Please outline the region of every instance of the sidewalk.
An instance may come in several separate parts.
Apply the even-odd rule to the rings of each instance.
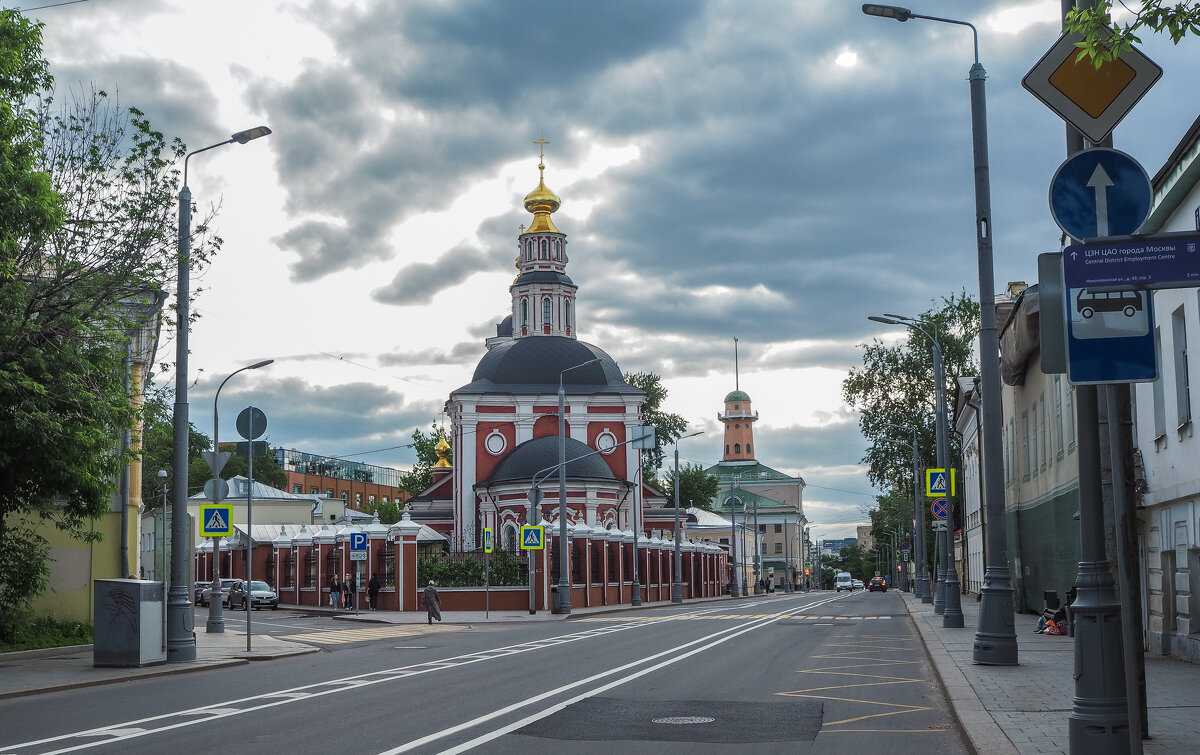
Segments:
[[[245,664],[254,661],[318,652],[319,648],[278,639],[265,635],[253,635],[250,652],[246,652],[246,634],[236,632],[208,633],[201,629],[196,631],[197,661],[190,663],[168,663],[139,667],[93,667],[93,647],[85,645],[8,653],[0,655],[3,671],[0,675],[0,699],[81,687],[115,683],[131,679],[180,673]]]
[[[941,616],[910,593],[901,594],[928,650],[957,717],[976,751],[984,755],[1017,753],[1033,755],[1068,752],[1068,718],[1073,709],[1074,637],[1036,635],[1037,615],[1019,614],[1014,616],[1019,666],[987,666],[974,664],[972,657],[975,631],[978,623],[979,605],[971,596],[963,596],[964,629],[944,629]],[[1143,740],[1144,753],[1158,755],[1200,752],[1200,666],[1161,656],[1145,656],[1150,740]]]

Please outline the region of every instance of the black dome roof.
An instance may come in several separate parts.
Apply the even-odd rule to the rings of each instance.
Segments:
[[[491,483],[519,480],[531,482],[534,475],[558,464],[559,460],[557,435],[539,437],[520,444],[500,462],[487,482]],[[566,465],[567,477],[574,478],[616,480],[615,476],[601,456],[583,442],[567,437],[566,442],[566,458],[570,460]],[[549,478],[557,481],[557,473],[551,473]]]
[[[490,392],[496,391],[527,392],[530,386],[552,387],[556,390],[561,376],[566,393],[641,393],[639,389],[625,382],[619,367],[609,355],[596,346],[570,338],[559,336],[529,336],[501,343],[490,349],[478,364],[471,383],[455,392],[467,391]],[[583,364],[595,358],[599,361],[562,374],[563,370]]]

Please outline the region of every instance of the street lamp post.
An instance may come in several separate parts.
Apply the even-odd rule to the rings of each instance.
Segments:
[[[274,362],[273,358],[240,368],[227,376],[220,384],[214,396],[213,420],[214,424],[213,442],[212,485],[212,499],[214,503],[219,502],[220,498],[219,483],[219,473],[221,466],[219,459],[219,436],[218,403],[219,395],[225,384],[235,375],[243,371],[258,369]],[[207,633],[224,633],[224,619],[220,585],[220,538],[213,538],[214,551],[212,584],[210,589],[215,591],[209,605],[209,614],[206,626]],[[247,561],[248,569],[251,562],[253,541],[248,531]],[[251,574],[247,572],[247,584],[249,585]]]
[[[924,538],[926,530],[924,505],[920,490],[920,469],[916,427],[910,428],[888,423],[889,427],[912,431],[913,437],[911,444],[913,466],[914,504],[914,524],[912,549],[915,575],[913,587],[913,594],[921,599],[923,603],[932,603],[932,598],[928,584],[926,546]],[[891,442],[900,443],[891,439],[884,439]]]
[[[243,144],[271,133],[269,128],[261,126],[232,134],[231,139],[185,154],[182,187],[179,194],[178,247],[176,305],[177,318],[175,380],[175,401],[173,409],[172,487],[171,580],[167,604],[167,662],[190,662],[196,660],[196,643],[192,625],[192,605],[191,586],[187,584],[188,565],[187,561],[190,532],[187,504],[189,410],[187,398],[188,383],[190,264],[191,193],[187,183],[188,159],[196,154],[232,143]]]
[[[869,320],[891,325],[903,325],[922,334],[930,342],[933,353],[936,406],[937,464],[949,476],[949,463],[945,369],[940,345],[937,339],[911,318],[902,315],[886,314],[882,316],[870,316]],[[949,628],[962,628],[964,624],[957,578],[950,556],[950,523],[953,519],[952,495],[947,495],[947,527],[939,539],[941,560],[937,595],[934,602],[936,612],[943,614],[943,626]]]
[[[162,491],[162,504],[161,511],[156,515],[154,578],[158,581],[165,581],[163,573],[166,567],[163,561],[165,553],[160,554],[160,544],[165,551],[165,542],[166,538],[165,527],[167,519],[167,483],[168,473],[164,470],[158,470],[157,475]],[[160,519],[162,523],[161,529],[157,523]]]
[[[739,475],[730,475],[730,494],[729,498],[730,510],[731,538],[731,555],[733,567],[731,578],[731,597],[739,597],[741,593],[740,582],[740,571],[738,540],[736,521],[736,505],[738,500],[735,494],[735,485]]]
[[[676,439],[674,457],[674,503],[675,507],[674,536],[674,564],[671,603],[683,603],[682,590],[681,559],[681,541],[679,471],[679,453],[678,444],[679,440],[697,436],[704,432],[698,431]]]
[[[600,362],[601,358],[595,358],[564,369],[560,373],[560,383],[558,389],[558,446],[560,467],[558,472],[559,492],[558,510],[559,518],[559,583],[560,611],[564,614],[571,614],[569,570],[569,552],[567,546],[566,468],[565,399],[563,377],[567,372]],[[638,534],[635,529],[635,540]]]
[[[968,26],[973,32],[975,60],[969,72],[978,265],[980,294],[981,415],[982,460],[986,513],[986,561],[978,623],[973,650],[973,662],[984,665],[1018,665],[1018,652],[1013,615],[1013,591],[1007,556],[1002,447],[1002,415],[998,335],[995,304],[990,195],[990,174],[987,141],[985,70],[979,61],[977,29],[966,22],[912,14],[904,9],[895,9],[907,17],[892,16],[902,21],[912,17]],[[869,11],[864,4],[863,11],[873,15],[890,15]]]

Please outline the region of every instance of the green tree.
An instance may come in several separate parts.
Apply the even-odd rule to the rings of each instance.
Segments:
[[[286,490],[287,484],[287,477],[285,472],[275,460],[274,454],[268,451],[268,455],[264,457],[259,457],[254,460],[254,480],[276,488]],[[233,453],[221,471],[220,478],[228,480],[235,476],[246,476],[249,470],[246,457],[237,453],[237,442],[227,442],[221,441],[220,450]],[[267,439],[269,449],[269,439]]]
[[[860,430],[871,445],[862,461],[869,465],[868,478],[876,487],[899,494],[912,489],[912,428],[916,429],[920,467],[932,467],[936,458],[935,425],[936,391],[933,368],[933,350],[929,339],[910,327],[905,338],[894,345],[878,339],[863,346],[863,366],[852,368],[842,384],[843,398],[860,413]],[[979,325],[978,303],[963,293],[942,298],[942,306],[926,311],[915,318],[917,324],[938,340],[942,351],[945,375],[949,427],[953,427],[953,399],[956,377],[978,375],[973,348]],[[955,437],[948,431],[952,464],[957,455]]]
[[[0,11],[0,408],[0,578],[0,633],[10,634],[25,603],[45,589],[49,552],[38,528],[48,524],[86,542],[98,538],[89,522],[105,514],[120,473],[132,458],[117,440],[136,423],[125,381],[130,336],[159,302],[158,292],[175,264],[174,191],[183,144],[168,144],[136,110],[119,111],[102,92],[74,98],[57,111],[48,95],[53,81],[41,53],[40,27],[10,9]],[[197,226],[200,264],[211,249],[202,224]]]
[[[719,478],[708,474],[701,465],[685,464],[679,468],[679,499],[681,508],[692,506],[713,512],[712,503],[720,488]],[[664,475],[664,489],[667,493],[668,506],[673,506],[675,490],[673,468],[670,473]]]
[[[166,484],[169,489],[173,476],[173,388],[150,384],[145,388],[142,413],[141,450],[142,479],[141,496],[146,509],[162,508],[163,480],[157,476],[158,470],[167,471]],[[211,439],[197,430],[194,425],[189,425],[189,481],[187,495],[192,495],[201,491],[205,483],[212,475],[200,452],[211,450]]]
[[[432,469],[439,459],[436,449],[437,444],[442,434],[442,429],[434,422],[429,432],[424,434],[420,429],[415,429],[412,435],[413,447],[417,457],[417,461],[409,472],[402,475],[400,479],[400,487],[412,495],[417,495],[426,489],[432,482]],[[447,461],[453,463],[452,449],[447,456]]]
[[[647,396],[641,408],[641,423],[655,427],[656,436],[654,449],[642,453],[644,479],[652,483],[657,481],[657,472],[662,467],[666,453],[665,448],[675,442],[687,429],[687,422],[679,415],[667,412],[662,409],[668,393],[659,375],[652,373],[625,373],[624,379],[627,383],[646,392]]]
[[[1083,41],[1078,44],[1081,51],[1077,59],[1090,57],[1097,70],[1142,41],[1136,34],[1140,29],[1148,29],[1155,33],[1167,32],[1173,43],[1177,44],[1188,35],[1200,35],[1200,2],[1167,2],[1163,0],[1145,0],[1139,3],[1131,21],[1110,25],[1111,0],[1097,0],[1093,7],[1074,8],[1066,14],[1065,29],[1085,35]]]

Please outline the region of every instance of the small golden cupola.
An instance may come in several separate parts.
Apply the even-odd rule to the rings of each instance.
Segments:
[[[550,216],[561,206],[561,200],[556,194],[545,186],[544,179],[544,144],[549,143],[540,138],[536,143],[540,145],[539,166],[539,185],[524,198],[524,208],[534,215],[533,221],[525,233],[561,233],[554,225]]]
[[[443,430],[439,429],[439,439],[435,446],[435,451],[438,457],[437,462],[432,466],[435,468],[450,468],[453,466],[447,458],[452,448],[446,438]]]

